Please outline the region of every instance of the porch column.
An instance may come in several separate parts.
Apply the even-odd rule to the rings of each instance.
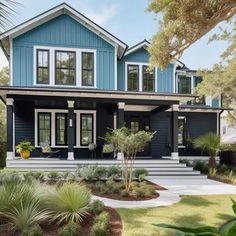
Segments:
[[[172,108],[172,137],[171,150],[172,148],[171,153],[171,159],[179,159],[178,146],[178,117],[179,105],[173,105]]]
[[[14,155],[13,150],[14,150],[13,145],[14,141],[12,140],[14,139],[13,132],[14,132],[13,129],[14,126],[13,121],[14,123],[13,114],[13,105],[14,99],[10,98],[7,98],[6,101],[6,109],[7,127],[7,160],[12,160],[14,159]]]
[[[74,137],[75,133],[74,120],[74,101],[67,101],[68,103],[68,110],[67,125],[67,129],[68,151],[68,160],[74,160]]]
[[[119,102],[118,104],[117,119],[117,128],[119,128],[123,127],[125,123],[124,118],[124,113],[125,103],[123,102]]]

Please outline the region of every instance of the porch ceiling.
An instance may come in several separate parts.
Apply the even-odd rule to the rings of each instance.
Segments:
[[[4,87],[0,87],[0,95],[3,100],[6,101],[6,98],[11,97],[17,96],[32,97],[52,97],[65,98],[77,100],[79,98],[83,98],[87,100],[102,102],[107,102],[111,103],[124,102],[131,105],[139,104],[140,105],[162,105],[169,104],[167,105],[183,103],[192,100],[197,96],[191,95],[180,94],[164,93],[156,93],[134,92],[116,91],[94,90],[83,89],[61,88],[55,88],[49,87],[45,88],[39,87],[14,87],[6,86]]]

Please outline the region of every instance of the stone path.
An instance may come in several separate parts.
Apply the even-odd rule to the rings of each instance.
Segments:
[[[158,177],[151,177],[147,178],[154,183],[158,184],[169,190],[158,191],[159,195],[160,194],[159,198],[149,200],[139,201],[125,201],[109,199],[96,196],[91,197],[95,200],[96,199],[103,201],[105,205],[110,207],[117,208],[146,208],[153,207],[166,206],[174,204],[181,200],[181,195],[203,195],[226,194],[236,194],[236,186],[231,185],[207,179],[176,179],[175,177],[166,179],[158,179]]]

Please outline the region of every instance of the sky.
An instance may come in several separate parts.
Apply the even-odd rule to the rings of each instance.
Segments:
[[[155,34],[158,30],[158,23],[154,14],[146,11],[150,0],[63,0],[17,0],[23,5],[17,8],[18,15],[16,16],[15,25],[23,22],[63,2],[65,2],[100,25],[126,43],[131,46],[145,39],[150,40],[153,34]],[[192,69],[206,68],[210,69],[216,63],[220,60],[220,56],[226,47],[228,45],[224,42],[215,42],[208,44],[208,40],[211,35],[218,31],[218,28],[214,29],[205,36],[195,43],[188,49],[184,53],[180,59],[188,67]],[[0,49],[0,68],[9,64],[1,50]]]

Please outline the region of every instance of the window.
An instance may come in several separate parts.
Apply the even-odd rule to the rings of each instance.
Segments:
[[[185,136],[186,122],[186,118],[184,117],[182,117],[178,119],[178,145],[180,146],[184,146],[185,144]]]
[[[154,92],[155,88],[155,71],[154,69],[150,71],[149,72],[148,66],[142,66],[143,72],[143,91],[148,92]]]
[[[128,65],[128,91],[138,91],[139,89],[139,66],[137,65]]]
[[[49,50],[37,50],[37,83],[40,84],[49,84]]]
[[[81,121],[80,140],[80,145],[82,146],[86,146],[90,143],[93,143],[93,115],[91,114],[81,114],[81,118],[80,123]]]
[[[131,121],[131,133],[135,134],[136,133],[139,131],[139,122],[137,121]]]
[[[47,143],[51,144],[51,114],[49,113],[38,113],[38,145],[43,142],[47,142]]]
[[[67,114],[63,113],[56,113],[56,145],[66,145],[67,143]]]
[[[75,52],[63,51],[56,51],[55,58],[56,56],[56,69],[55,84],[58,85],[76,85],[76,54]]]
[[[94,53],[82,52],[82,86],[94,86]]]
[[[182,76],[178,76],[178,93],[183,94],[191,94],[191,77]]]

